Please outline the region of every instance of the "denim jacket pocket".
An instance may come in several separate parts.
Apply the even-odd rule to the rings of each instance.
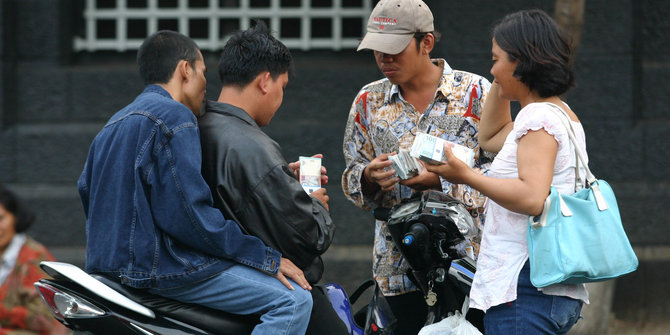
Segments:
[[[173,259],[187,267],[194,269],[198,268],[206,264],[209,259],[202,253],[192,249],[173,239],[169,236],[163,232],[163,238],[165,242],[167,250]]]

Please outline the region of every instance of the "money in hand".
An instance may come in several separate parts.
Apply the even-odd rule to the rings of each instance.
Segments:
[[[300,156],[299,159],[300,163],[299,178],[301,184],[306,193],[310,194],[315,191],[321,188],[321,158]]]
[[[400,150],[396,155],[389,156],[389,160],[391,160],[393,169],[395,169],[397,176],[401,179],[408,179],[413,177],[419,174],[423,169],[423,167],[419,161],[410,155],[408,151],[404,150]]]
[[[462,145],[457,144],[425,133],[417,133],[417,134],[410,150],[410,155],[431,164],[443,164],[446,159],[444,156],[444,143],[452,143],[451,150],[456,157],[464,162],[471,168],[474,166],[474,150]]]

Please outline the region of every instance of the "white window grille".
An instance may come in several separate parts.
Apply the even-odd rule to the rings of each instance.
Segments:
[[[357,47],[365,31],[367,20],[373,5],[373,0],[86,0],[83,16],[85,23],[82,36],[75,37],[74,46],[75,51],[89,51],[108,50],[125,51],[138,49],[145,37],[158,30],[166,29],[178,31],[194,39],[201,49],[213,51],[220,50],[231,32],[248,29],[256,19],[264,21],[283,43],[293,49],[328,49],[337,50]]]

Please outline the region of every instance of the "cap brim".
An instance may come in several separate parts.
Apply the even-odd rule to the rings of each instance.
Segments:
[[[368,49],[393,55],[401,53],[408,45],[413,37],[413,34],[396,34],[382,33],[368,32],[363,39],[358,47],[357,51]]]

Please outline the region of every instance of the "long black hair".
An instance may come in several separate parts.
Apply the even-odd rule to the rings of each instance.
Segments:
[[[571,66],[571,58],[572,52],[568,37],[552,18],[543,11],[536,9],[520,11],[507,15],[492,28],[492,37],[501,49],[508,53],[511,61],[518,60],[514,75],[531,90],[536,92],[543,98],[561,95],[574,86],[574,76]]]

